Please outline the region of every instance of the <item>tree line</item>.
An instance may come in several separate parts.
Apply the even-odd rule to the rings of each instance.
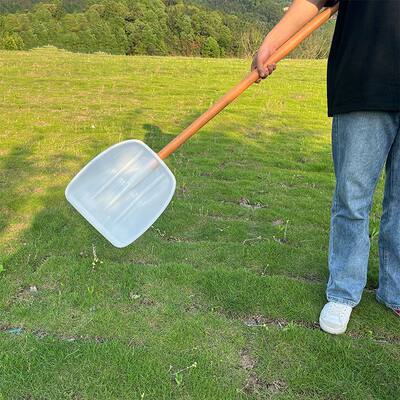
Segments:
[[[71,51],[91,53],[96,52],[104,52],[112,54],[182,55],[187,56],[220,57],[241,57],[251,55],[260,43],[264,35],[279,19],[283,13],[281,7],[277,7],[276,0],[236,0],[220,2],[210,0],[50,0],[46,2],[35,0],[3,0],[0,18],[0,49],[13,50],[24,50],[47,45],[51,45]],[[260,3],[264,3],[265,11],[261,18],[254,19],[250,5],[246,6],[246,2],[255,4],[260,8]],[[312,57],[326,56],[327,46],[323,40],[318,39],[318,54],[308,54]],[[236,14],[229,13],[226,3],[231,3],[232,9]]]

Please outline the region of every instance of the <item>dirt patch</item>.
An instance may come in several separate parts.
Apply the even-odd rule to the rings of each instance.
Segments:
[[[265,317],[261,315],[251,315],[249,316],[245,316],[242,320],[245,325],[249,327],[255,327],[272,326],[282,330],[288,329],[295,326],[315,330],[321,330],[319,323],[315,322],[301,320],[291,321],[281,318],[271,318]],[[395,344],[400,343],[400,337],[391,335],[387,337],[373,337],[369,335],[348,331],[345,335],[352,338],[356,340],[368,338],[372,340],[376,343],[388,343]]]
[[[179,187],[179,188],[177,192],[178,199],[179,198],[185,198],[187,197],[188,189],[187,185],[183,184]]]
[[[272,394],[277,394],[275,393],[283,392],[287,387],[286,383],[281,380],[277,380],[270,383],[268,383],[262,380],[255,374],[251,374],[247,381],[243,391],[249,394],[268,392]]]
[[[141,295],[143,294],[139,294],[132,292],[129,295],[130,301],[131,299],[133,303],[137,305],[146,306],[154,306],[156,305],[156,301],[149,297],[145,296]]]
[[[284,381],[280,380],[276,380],[272,382],[267,384],[267,388],[269,392],[275,393],[284,391],[286,389],[287,385]]]
[[[184,243],[198,243],[198,241],[194,240],[187,239],[182,237],[169,236],[167,239],[167,241],[171,242]]]
[[[194,314],[199,312],[203,310],[203,308],[200,304],[194,303],[191,304],[185,308],[185,311],[191,314]]]
[[[11,303],[20,302],[31,302],[34,298],[34,296],[38,293],[38,289],[35,285],[31,285],[26,287],[22,287],[17,291],[15,295],[11,301]]]
[[[147,297],[143,297],[139,300],[139,304],[145,306],[155,306],[156,304],[156,302],[152,299]]]
[[[12,326],[8,324],[3,324],[1,325],[0,326],[0,332],[4,332],[12,328]]]
[[[251,370],[255,367],[256,363],[255,359],[253,358],[247,349],[245,349],[241,351],[240,358],[240,363],[242,368],[246,370]]]
[[[291,324],[305,328],[319,330],[320,328],[319,324],[316,322],[305,321],[301,320],[295,321],[289,321],[285,319],[281,318],[271,318],[265,317],[261,315],[252,315],[246,316],[243,320],[244,324],[249,327],[266,326],[274,326],[278,328],[284,328]]]
[[[244,197],[241,197],[239,201],[239,205],[244,208],[253,209],[261,209],[266,207],[265,205],[259,202],[253,203],[248,199]]]
[[[243,392],[249,394],[265,393],[267,392],[272,393],[276,393],[284,391],[287,387],[286,383],[281,380],[277,380],[270,382],[268,382],[256,374],[254,370],[256,366],[256,361],[247,349],[243,349],[240,354],[240,363],[241,367],[249,373],[244,386],[242,389]]]
[[[243,389],[244,392],[250,394],[265,392],[267,389],[267,384],[259,378],[256,374],[252,373],[246,381],[246,383]]]
[[[243,369],[249,373],[242,391],[248,394],[252,394],[257,393],[264,391],[267,387],[266,383],[253,371],[256,365],[256,361],[247,349],[243,349],[240,354],[240,365]]]
[[[272,325],[280,328],[285,327],[289,323],[287,320],[279,318],[269,318],[259,315],[249,315],[251,316],[246,316],[243,320],[244,324],[249,327],[254,327],[268,325]]]

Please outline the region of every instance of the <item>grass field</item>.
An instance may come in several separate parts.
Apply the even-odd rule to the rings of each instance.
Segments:
[[[397,318],[373,299],[378,277],[377,238],[382,192],[381,181],[371,217],[372,253],[367,287],[361,305],[354,311],[347,335],[332,337],[317,329],[318,314],[325,300],[330,201],[334,183],[330,149],[330,122],[325,113],[325,61],[283,61],[270,79],[248,91],[167,161],[178,181],[176,195],[166,212],[142,238],[124,250],[113,248],[69,206],[64,197],[65,186],[87,161],[109,146],[124,139],[139,138],[157,151],[247,72],[249,61],[135,57],[73,54],[49,48],[25,52],[0,52],[0,399],[364,399],[400,399],[400,332]]]

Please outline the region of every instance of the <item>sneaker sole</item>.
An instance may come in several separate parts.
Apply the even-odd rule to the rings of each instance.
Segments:
[[[325,323],[321,320],[320,319],[319,324],[321,329],[326,332],[332,334],[337,335],[345,333],[347,329],[347,325],[343,328],[338,328],[336,329],[324,324]]]

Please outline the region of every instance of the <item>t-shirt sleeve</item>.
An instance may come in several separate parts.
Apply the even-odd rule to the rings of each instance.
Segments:
[[[326,7],[330,7],[336,4],[336,2],[337,4],[339,0],[327,0],[324,5]]]

